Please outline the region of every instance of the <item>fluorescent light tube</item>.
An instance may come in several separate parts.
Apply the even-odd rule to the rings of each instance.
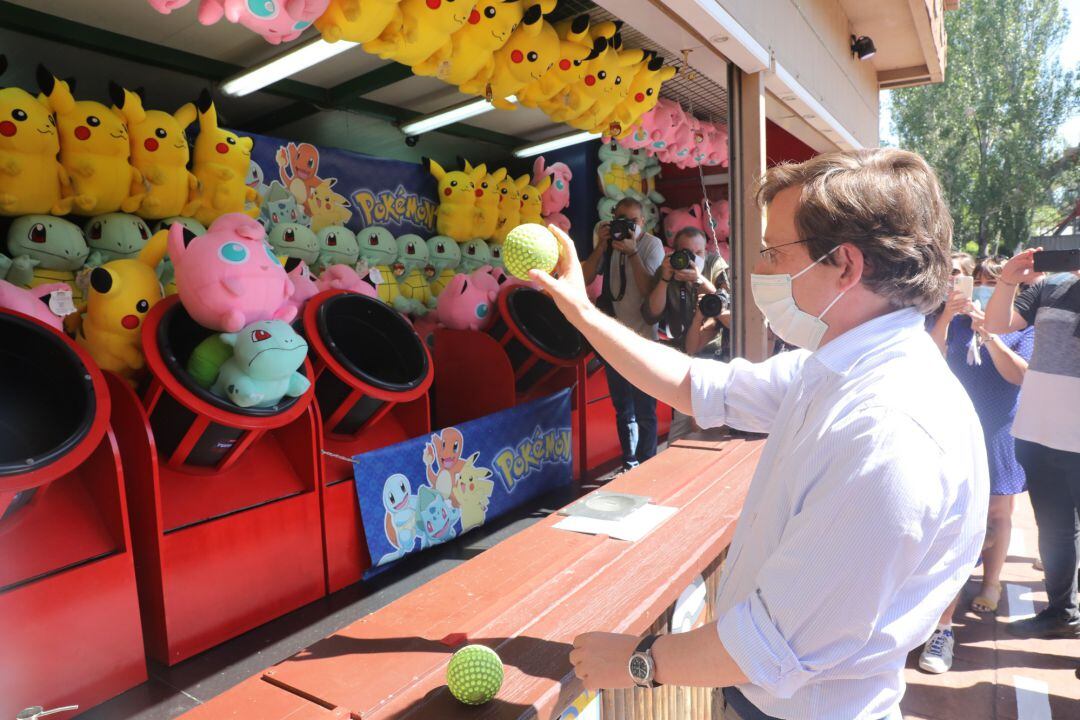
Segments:
[[[401,131],[408,136],[420,135],[457,122],[489,112],[495,109],[493,105],[484,98],[477,98],[468,100],[442,110],[416,118],[401,125]],[[516,96],[511,96],[506,99],[511,102],[516,102]]]
[[[224,82],[222,88],[227,95],[242,96],[247,95],[282,79],[291,76],[331,58],[357,46],[357,43],[341,40],[335,43],[328,43],[320,37],[315,37],[289,50],[258,65],[248,69]]]
[[[601,133],[584,132],[577,132],[557,137],[520,147],[512,151],[515,157],[522,158],[537,155],[600,138]]]

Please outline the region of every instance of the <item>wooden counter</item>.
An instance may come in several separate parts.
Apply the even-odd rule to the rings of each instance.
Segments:
[[[617,478],[604,489],[648,495],[655,503],[679,508],[677,514],[636,544],[553,529],[559,517],[550,516],[476,557],[185,715],[186,720],[336,718],[379,720],[394,718],[557,718],[583,691],[567,659],[573,638],[581,632],[597,630],[643,634],[648,628],[666,629],[670,607],[695,576],[704,574],[709,590],[706,619],[710,619],[716,577],[763,443],[709,432],[681,440],[644,465]],[[496,649],[506,666],[505,680],[496,700],[476,709],[455,702],[445,687],[445,667],[453,650],[465,643],[481,643]],[[618,717],[709,717],[713,713],[711,691],[664,688],[653,693],[632,692],[604,693],[604,704]]]

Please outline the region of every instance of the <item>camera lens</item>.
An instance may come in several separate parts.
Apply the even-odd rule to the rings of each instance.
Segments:
[[[699,301],[699,306],[703,316],[708,317],[717,317],[722,313],[724,306],[724,302],[722,298],[719,294],[706,294],[701,297]]]
[[[687,250],[682,249],[674,251],[670,258],[670,265],[675,270],[684,270],[688,268],[693,264],[694,258],[692,254]]]

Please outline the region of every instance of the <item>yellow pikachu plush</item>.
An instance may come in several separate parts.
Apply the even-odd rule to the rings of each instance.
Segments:
[[[539,181],[526,185],[521,191],[521,204],[518,224],[531,223],[545,225],[542,216],[542,194],[550,187],[552,180],[552,175],[544,175]]]
[[[64,215],[70,212],[72,203],[70,181],[66,171],[57,159],[59,148],[58,130],[49,109],[34,96],[20,88],[0,88],[0,215],[15,216],[34,214]],[[7,68],[6,58],[0,54],[0,75]]]
[[[439,62],[446,60],[452,51],[451,35],[467,23],[471,12],[476,4],[476,0],[400,0],[399,7],[400,13],[391,21],[377,38],[364,43],[365,51],[378,55],[384,59],[390,59],[411,67],[429,59]]]
[[[324,40],[332,43],[341,40],[357,43],[365,43],[378,37],[399,15],[399,0],[330,0],[327,10],[313,23],[320,32]]]
[[[540,78],[529,83],[515,94],[519,103],[527,107],[537,107],[574,83],[581,81],[584,77],[588,68],[588,62],[606,49],[606,38],[602,37],[593,38],[590,34],[590,17],[584,14],[559,22],[554,25],[560,39],[560,57],[553,67]],[[610,24],[614,35],[614,22]]]
[[[554,121],[563,122],[581,115],[589,109],[599,100],[608,81],[613,80],[619,68],[617,48],[622,46],[617,30],[608,37],[611,25],[617,28],[617,24],[610,23],[601,27],[595,26],[590,28],[590,34],[594,39],[603,37],[605,41],[604,49],[587,62],[585,76],[579,81],[572,84],[540,106]]]
[[[663,65],[663,58],[654,54],[638,72],[631,83],[628,95],[600,125],[592,128],[596,132],[608,133],[610,130],[618,138],[624,137],[632,132],[632,127],[644,113],[653,109],[659,100],[661,84],[676,75],[677,67]]]
[[[207,227],[220,216],[227,213],[244,213],[254,218],[258,216],[262,198],[255,190],[245,184],[254,142],[251,138],[242,138],[218,126],[216,110],[208,90],[203,90],[197,102],[199,125],[200,130],[194,145],[193,172],[200,184],[200,205],[194,217],[198,222]]]
[[[507,168],[499,168],[490,173],[486,173],[486,165],[476,166],[475,170],[484,170],[484,174],[479,183],[475,209],[474,224],[470,239],[478,239],[489,240],[494,236],[498,221],[500,193],[499,186],[507,174]],[[464,171],[471,174],[474,170],[468,161],[464,161]]]
[[[492,71],[486,75],[480,75],[460,85],[460,89],[465,93],[489,96],[493,105],[499,109],[512,110],[517,106],[507,99],[530,83],[538,80],[559,60],[560,46],[559,37],[553,26],[544,20],[542,6],[534,5],[526,10],[521,23],[501,48],[494,53]]]
[[[574,117],[564,120],[573,126],[591,128],[600,125],[628,95],[633,79],[639,71],[647,67],[647,60],[652,56],[639,49],[624,49],[617,35],[615,47],[604,54],[605,61],[603,69],[596,75],[597,81],[590,91],[596,98],[586,111]]]
[[[475,209],[477,198],[477,186],[487,172],[483,165],[470,171],[446,171],[433,159],[423,158],[424,167],[437,179],[440,203],[437,212],[437,234],[448,236],[459,242],[466,242],[474,238],[472,234],[475,218]]]
[[[150,239],[137,258],[111,261],[92,270],[90,274],[86,310],[75,340],[86,349],[102,369],[118,373],[134,386],[139,371],[144,367],[141,339],[142,324],[149,309],[162,299],[162,289],[155,269],[166,253],[168,232],[162,230]]]
[[[469,16],[467,23],[451,35],[452,48],[449,57],[440,60],[433,57],[413,66],[413,72],[418,75],[433,76],[452,85],[460,85],[480,75],[490,76],[494,69],[494,53],[504,45],[523,17],[525,0],[480,0]]]
[[[132,163],[146,181],[146,193],[136,214],[147,220],[157,220],[177,215],[191,217],[199,206],[197,178],[187,170],[190,153],[184,130],[196,119],[197,111],[192,103],[185,104],[173,114],[157,110],[145,110],[141,96],[110,82],[110,91],[114,104],[114,110],[124,117],[129,128]]]
[[[128,131],[121,116],[106,106],[93,101],[75,101],[68,82],[55,78],[44,66],[38,65],[37,78],[42,94],[39,98],[56,116],[60,142],[60,160],[71,179],[74,196],[74,209],[78,214],[97,215],[118,212],[133,213],[140,205],[145,192],[142,175],[130,164],[130,148]]]
[[[504,241],[508,233],[520,223],[521,209],[521,198],[522,192],[529,184],[529,175],[525,174],[515,179],[508,175],[498,184],[499,198],[498,218],[495,231],[491,241],[500,244]]]

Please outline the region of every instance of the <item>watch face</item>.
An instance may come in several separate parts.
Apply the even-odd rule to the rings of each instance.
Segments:
[[[643,657],[636,655],[631,658],[629,668],[631,676],[637,680],[642,681],[647,680],[649,672],[648,664]]]

